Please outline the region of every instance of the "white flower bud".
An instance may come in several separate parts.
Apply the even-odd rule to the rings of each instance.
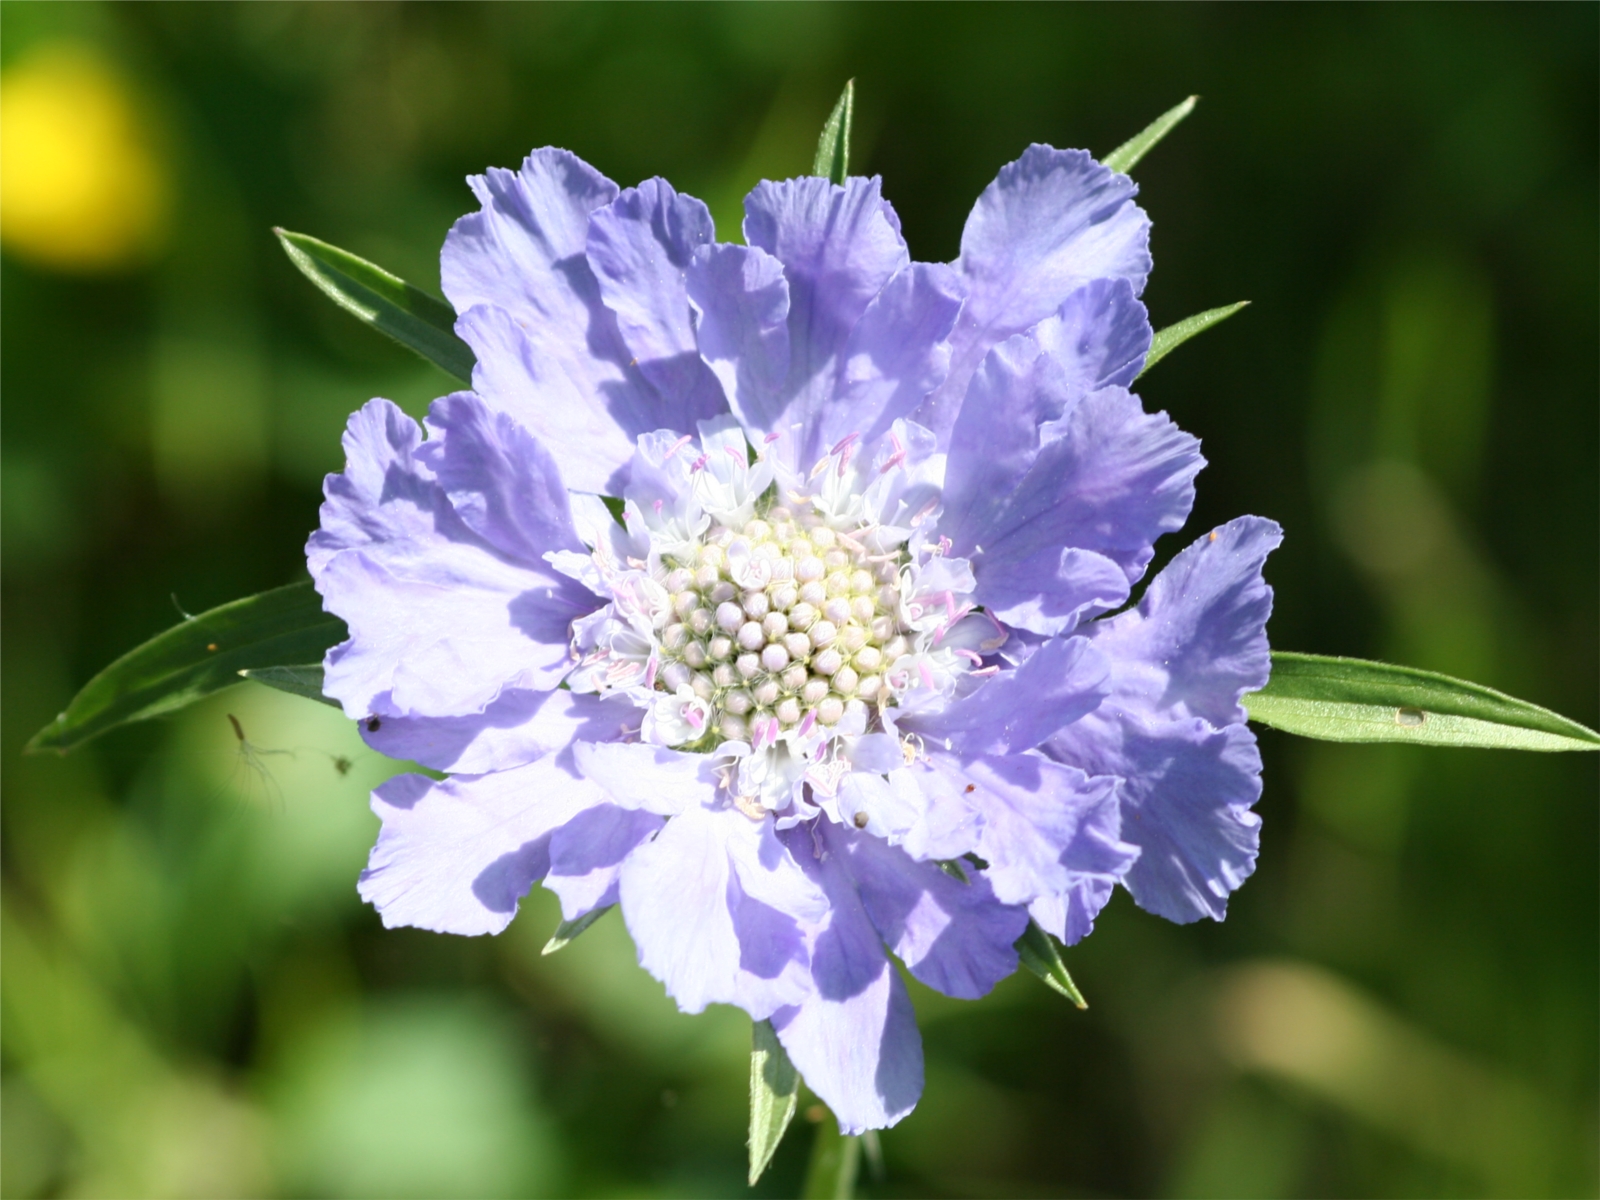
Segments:
[[[829,695],[816,706],[817,719],[823,724],[831,726],[837,724],[844,714],[844,703],[841,697],[833,695]]]
[[[783,725],[792,725],[798,722],[801,714],[799,704],[793,697],[782,699],[775,708],[775,714]]]
[[[781,689],[777,680],[766,679],[756,686],[753,692],[753,698],[760,707],[769,707],[777,701],[781,693]]]
[[[707,645],[708,656],[715,661],[722,662],[731,658],[734,644],[731,638],[719,635],[711,638]]]
[[[797,537],[788,543],[787,548],[788,555],[797,562],[801,561],[814,556],[814,549],[812,544],[807,538]]]
[[[681,617],[687,618],[699,605],[699,598],[697,594],[691,591],[684,591],[672,597],[671,603],[673,611]]]
[[[720,663],[713,669],[711,678],[714,684],[719,688],[725,689],[734,686],[738,681],[737,673],[731,664],[725,663]]]
[[[707,663],[707,655],[704,645],[697,641],[693,641],[684,646],[683,659],[690,667],[698,669]]]
[[[782,612],[786,612],[794,606],[798,599],[798,590],[791,584],[783,584],[773,589],[771,596],[771,605],[773,609]]]
[[[823,615],[837,626],[841,626],[849,620],[851,615],[851,606],[848,599],[841,597],[836,597],[827,601],[822,607]]]
[[[680,688],[688,684],[692,674],[690,668],[681,662],[673,662],[666,665],[661,671],[659,677],[666,690],[674,693]]]
[[[876,583],[871,573],[864,569],[858,568],[851,573],[850,578],[852,591],[860,595],[870,595],[875,591]]]
[[[744,613],[753,619],[759,620],[769,612],[769,598],[764,592],[752,591],[744,594],[742,598],[742,606]]]
[[[730,741],[745,741],[748,737],[748,729],[745,721],[738,716],[730,714],[725,714],[720,722],[719,731],[724,738]]]
[[[761,661],[764,668],[769,671],[774,672],[782,670],[789,662],[789,655],[785,647],[781,644],[773,643],[766,646],[761,652]]]
[[[837,634],[837,630],[832,622],[825,620],[814,622],[808,632],[811,643],[814,647],[820,648],[827,645],[833,641]]]
[[[868,640],[868,632],[859,625],[853,623],[848,625],[841,631],[838,642],[847,653],[853,653],[862,648]]]
[[[886,642],[895,634],[897,626],[895,621],[892,617],[885,615],[874,618],[870,625],[870,631],[874,640],[881,643]]]
[[[881,666],[883,659],[882,651],[877,646],[864,646],[855,655],[853,660],[854,664],[859,670],[870,673],[875,671]]]
[[[694,573],[684,568],[678,567],[669,572],[664,582],[665,588],[671,593],[679,593],[691,587],[694,579]]]
[[[814,656],[812,663],[814,669],[820,674],[826,676],[831,676],[840,669],[843,664],[843,657],[837,649],[830,646]]]
[[[732,584],[720,579],[711,589],[709,595],[710,602],[718,605],[733,599],[737,593]]]
[[[794,629],[804,631],[817,619],[817,609],[810,603],[802,601],[790,608],[787,615],[789,626]]]
[[[737,631],[744,622],[744,615],[740,606],[730,601],[718,605],[715,615],[717,625],[722,629],[730,633]]]
[[[824,550],[835,545],[837,539],[834,531],[825,525],[820,525],[811,531],[809,535],[812,544],[820,550]]]
[[[810,637],[803,633],[795,632],[787,634],[783,637],[782,642],[792,659],[802,659],[808,656],[811,649]]]
[[[736,662],[736,669],[743,678],[748,680],[759,674],[761,670],[759,656],[754,653],[747,653],[739,656]]]
[[[727,712],[741,716],[749,712],[752,705],[752,697],[748,691],[740,689],[728,693],[723,700],[723,707]]]
[[[850,578],[848,572],[840,570],[834,572],[827,577],[825,586],[827,593],[830,597],[848,597],[850,593]]]
[[[876,605],[872,597],[859,595],[850,601],[850,610],[852,618],[864,626],[869,624],[876,613]]]
[[[714,618],[711,610],[703,607],[694,610],[689,616],[687,623],[697,635],[704,635],[710,631],[714,623]]]
[[[770,612],[761,620],[762,628],[769,639],[774,640],[781,638],[788,630],[789,624],[784,612]]]
[[[802,698],[808,706],[813,706],[826,697],[830,689],[829,683],[826,679],[815,678],[808,681],[802,690]]]
[[[877,696],[881,688],[881,677],[875,673],[861,678],[856,688],[857,695],[863,699],[870,700]]]
[[[696,696],[703,700],[709,701],[715,693],[715,687],[710,677],[702,673],[696,673],[693,678],[690,685]]]
[[[859,677],[856,671],[849,666],[844,666],[832,675],[833,689],[841,695],[848,696],[854,692],[859,681]]]
[[[806,683],[810,673],[803,664],[795,663],[784,669],[780,678],[784,688],[788,691],[799,691]]]
[[[826,569],[823,560],[814,556],[797,560],[795,573],[797,579],[804,583],[814,582],[823,578]]]
[[[801,602],[814,606],[819,606],[825,601],[827,594],[825,586],[818,580],[802,583],[799,592],[799,598]]]
[[[670,651],[681,649],[688,639],[690,631],[681,623],[674,623],[667,626],[662,635],[662,644],[664,648]]]
[[[764,631],[760,625],[753,621],[748,621],[739,626],[737,637],[738,643],[744,650],[759,651],[767,639]]]
[[[830,572],[835,572],[848,566],[851,561],[850,555],[842,549],[835,548],[827,551],[823,556],[824,564]]]
[[[703,590],[711,588],[718,582],[720,575],[718,567],[707,563],[696,570],[695,579],[696,585]]]

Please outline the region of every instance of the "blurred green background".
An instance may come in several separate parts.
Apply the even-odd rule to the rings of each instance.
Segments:
[[[542,891],[498,939],[384,931],[353,888],[376,829],[365,792],[392,771],[333,710],[246,686],[170,720],[121,731],[66,759],[22,757],[20,747],[106,661],[189,612],[294,579],[347,412],[379,393],[419,414],[447,379],[358,325],[297,276],[268,233],[275,223],[324,237],[433,288],[443,233],[472,203],[462,177],[550,142],[573,149],[625,185],[658,173],[709,201],[727,238],[751,183],[807,170],[819,124],[846,77],[858,80],[856,169],[881,174],[917,258],[953,258],[966,210],[996,169],[1033,140],[1106,152],[1191,91],[1204,96],[1196,115],[1137,168],[1158,266],[1146,297],[1157,325],[1242,297],[1255,305],[1153,371],[1140,390],[1207,445],[1194,531],[1247,511],[1277,517],[1289,538],[1270,564],[1277,646],[1388,658],[1459,674],[1597,721],[1597,6],[1552,6],[122,5],[0,4],[0,281],[3,285],[3,1195],[8,1196],[740,1196],[743,1189],[747,1019],[729,1009],[683,1018],[641,970],[614,915],[555,957],[539,956],[558,914]],[[972,1004],[915,991],[928,1051],[928,1091],[917,1112],[883,1137],[885,1176],[862,1185],[873,1196],[1566,1196],[1595,1194],[1600,953],[1595,757],[1311,744],[1267,732],[1262,863],[1223,924],[1175,928],[1117,899],[1069,963],[1093,1006],[1081,1014],[1025,975]],[[813,1130],[799,1121],[758,1195],[793,1193]]]

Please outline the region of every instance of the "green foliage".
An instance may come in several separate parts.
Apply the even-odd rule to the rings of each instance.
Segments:
[[[339,704],[323,694],[324,669],[320,663],[263,667],[240,670],[239,674],[246,679],[298,696],[330,705],[337,708]]]
[[[827,120],[819,137],[812,174],[830,179],[833,183],[842,185],[848,174],[853,112],[854,79],[848,81]]]
[[[274,232],[294,265],[339,306],[462,382],[470,384],[475,360],[472,350],[454,334],[455,313],[450,306],[379,267],[348,252],[310,236],[275,228]]]
[[[1060,955],[1059,947],[1053,936],[1030,919],[1028,928],[1015,944],[1021,963],[1041,979],[1053,990],[1068,998],[1080,1009],[1088,1009],[1086,1001],[1065,967]]]
[[[802,1200],[850,1200],[854,1195],[861,1154],[861,1137],[842,1135],[836,1122],[827,1113],[818,1124],[805,1180],[800,1193]]]
[[[1243,697],[1250,719],[1288,732],[1322,740],[1352,742],[1403,742],[1436,746],[1558,751],[1600,749],[1600,734],[1551,711],[1480,685],[1419,669],[1363,660],[1279,651],[1272,654],[1273,668],[1267,688]]]
[[[1191,338],[1226,319],[1248,305],[1250,301],[1241,301],[1233,304],[1205,311],[1184,319],[1155,333],[1143,367],[1140,372],[1141,376],[1173,350]]]
[[[799,1091],[799,1076],[768,1020],[753,1021],[750,1066],[750,1103],[748,1140],[749,1162],[748,1183],[754,1186],[768,1166],[796,1111]]]
[[[228,603],[186,620],[122,656],[88,682],[57,717],[26,745],[30,752],[53,750],[63,753],[119,725],[170,713],[214,692],[238,683],[242,672],[316,659],[347,636],[345,622],[323,611],[320,599],[307,581]]]
[[[1118,172],[1125,174],[1174,128],[1193,111],[1199,96],[1190,96],[1178,105],[1164,113],[1137,135],[1112,151],[1102,159],[1103,164]]]
[[[550,955],[567,946],[611,909],[612,905],[605,905],[594,909],[573,920],[562,920],[552,936],[542,949],[542,955]]]

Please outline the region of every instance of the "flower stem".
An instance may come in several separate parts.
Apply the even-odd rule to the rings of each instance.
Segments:
[[[854,1196],[861,1149],[861,1137],[842,1135],[829,1113],[819,1122],[804,1183],[800,1193],[802,1200],[850,1200]]]

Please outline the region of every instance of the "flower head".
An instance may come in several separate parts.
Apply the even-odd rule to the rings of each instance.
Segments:
[[[1265,556],[1279,539],[1272,522],[1241,517],[1185,549],[1121,614],[1162,533],[1181,527],[1192,503],[1199,444],[1128,392],[1151,342],[1140,292],[1151,264],[1133,183],[1080,153],[1035,146],[1002,170],[972,210],[955,264],[914,263],[876,179],[764,182],[746,199],[745,244],[716,243],[706,206],[655,179],[623,192],[573,155],[551,149],[472,181],[483,207],[456,224],[444,248],[442,280],[478,361],[471,390],[435,401],[423,430],[382,399],[354,415],[307,557],[327,607],[348,620],[352,637],[327,655],[325,685],[376,748],[451,774],[445,781],[402,775],[373,794],[384,827],[360,887],[388,923],[470,934],[499,931],[535,881],[557,893],[568,920],[618,902],[644,964],[688,1012],[726,1002],[772,1022],[792,1059],[848,1132],[891,1124],[913,1107],[922,1087],[920,1039],[890,951],[927,985],[974,998],[1010,972],[1029,916],[1069,943],[1085,935],[1119,881],[1147,908],[1178,921],[1215,916],[1255,863],[1259,762],[1238,698],[1267,679]]]

